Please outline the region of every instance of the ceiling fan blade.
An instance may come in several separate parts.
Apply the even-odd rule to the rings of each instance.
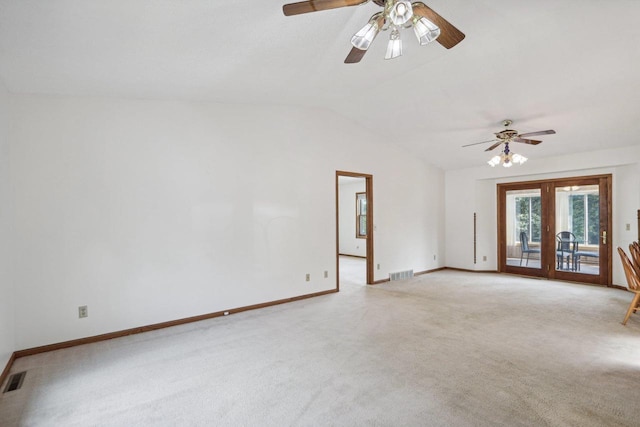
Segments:
[[[363,57],[367,51],[365,50],[358,49],[354,47],[353,47],[343,62],[347,64],[356,63],[360,62]]]
[[[288,4],[283,5],[283,11],[285,16],[289,16],[325,10],[357,5],[365,3],[369,0],[310,0]]]
[[[541,143],[543,141],[538,140],[534,140],[519,138],[521,137],[517,137],[513,139],[513,141],[528,144],[533,145],[537,145]]]
[[[452,48],[464,39],[465,35],[459,30],[422,2],[412,3],[414,13],[418,15],[426,18],[439,27],[441,31],[440,36],[435,40],[444,47],[448,49]]]
[[[492,140],[485,141],[463,145],[462,147],[474,146],[475,145],[483,144],[491,142],[497,141],[496,139],[492,139]]]
[[[503,141],[499,141],[497,142],[490,147],[485,150],[486,151],[490,151],[494,149],[499,146],[499,145],[503,143]]]
[[[555,134],[556,133],[555,130],[546,130],[544,131],[539,131],[526,133],[518,135],[518,137],[527,137],[541,135],[551,134]]]

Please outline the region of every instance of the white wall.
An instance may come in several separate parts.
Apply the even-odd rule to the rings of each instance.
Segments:
[[[345,183],[339,185],[339,250],[340,254],[347,255],[366,257],[366,239],[356,237],[356,193],[365,192],[366,188],[366,180],[362,177],[359,182]]]
[[[402,160],[396,157],[384,161],[400,173],[396,173],[378,184],[374,177],[374,225],[377,238],[375,242],[375,251],[376,263],[383,262],[380,269],[393,272],[413,269],[416,273],[445,266],[444,259],[445,225],[443,215],[443,208],[445,199],[444,186],[444,174],[433,168],[404,168]],[[394,244],[378,245],[378,239]],[[421,248],[416,252],[412,252],[410,248]],[[430,191],[424,191],[424,184]],[[426,254],[426,263],[423,259]]]
[[[14,310],[16,302],[13,284],[10,271],[11,261],[11,217],[12,213],[10,195],[9,151],[8,134],[8,95],[2,83],[0,83],[0,373],[4,368],[11,355],[16,348],[15,337]]]
[[[476,168],[450,171],[446,172],[446,266],[475,270],[497,270],[497,197],[496,184],[500,183],[603,174],[613,174],[612,195],[613,212],[611,236],[613,248],[613,283],[624,287],[626,282],[616,249],[617,245],[627,249],[629,243],[637,238],[637,211],[640,207],[640,146],[635,145],[629,147],[551,158],[530,159],[526,164],[508,169],[500,167],[492,168],[483,166]],[[473,212],[478,214],[478,264],[473,264]],[[487,255],[487,262],[482,261],[483,255]],[[626,224],[630,224],[630,230],[626,231]]]
[[[388,145],[372,143],[378,137],[328,111],[293,108],[267,108],[213,104],[16,95],[12,98],[11,156],[15,219],[15,263],[16,305],[29,308],[16,317],[16,348],[21,349],[335,288],[335,170],[345,170],[373,174],[376,213],[375,262],[381,264],[375,280],[388,277],[388,272],[412,268],[419,271],[441,266],[444,219],[443,173]],[[88,305],[89,318],[77,319],[77,306]],[[328,280],[321,277],[324,270],[330,271]],[[310,272],[311,282],[303,279]]]

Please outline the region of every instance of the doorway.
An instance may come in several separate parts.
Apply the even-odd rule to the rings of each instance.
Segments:
[[[369,174],[341,171],[336,171],[336,255],[337,289],[340,290],[340,272],[341,254],[355,257],[353,261],[364,260],[364,276],[366,284],[372,284],[374,280],[373,259],[374,250],[373,243],[373,177]],[[342,239],[342,249],[341,246],[341,234],[349,239]],[[357,262],[350,262],[350,266],[357,265]]]
[[[498,247],[499,271],[516,274],[604,285],[611,285],[611,174],[561,179],[503,184],[498,184]]]

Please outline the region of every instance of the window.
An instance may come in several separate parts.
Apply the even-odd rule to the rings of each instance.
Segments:
[[[367,205],[366,192],[356,193],[356,238],[367,238]]]
[[[571,222],[570,227],[575,235],[577,240],[585,244],[594,245],[599,245],[599,194],[574,194],[569,196],[569,200],[570,218]]]
[[[516,211],[516,216],[520,231],[526,232],[530,242],[540,242],[541,238],[541,220],[540,216],[541,210],[541,201],[540,196],[533,196],[531,197],[516,197],[515,201]]]

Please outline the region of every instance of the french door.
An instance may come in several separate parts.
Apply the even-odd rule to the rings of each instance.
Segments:
[[[498,184],[498,249],[499,271],[524,275],[605,285],[611,285],[611,175],[593,176],[503,184]]]

